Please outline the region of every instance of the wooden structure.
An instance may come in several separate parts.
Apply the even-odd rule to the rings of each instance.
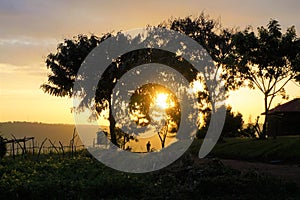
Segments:
[[[19,139],[15,138],[14,134],[13,136],[12,134],[13,139],[7,140],[5,142],[6,144],[10,144],[11,148],[11,154],[14,158],[15,156],[15,155],[19,154],[19,150],[21,150],[21,154],[24,155],[29,151],[32,150],[32,154],[34,155],[34,137],[26,137]],[[28,147],[26,144],[29,142],[31,142],[31,145]]]
[[[284,104],[276,106],[276,107],[270,110],[269,111],[267,121],[267,131],[269,136],[273,136],[273,137],[285,135],[300,135],[300,98],[296,98]]]
[[[37,144],[34,137],[29,137],[19,138],[17,139],[13,134],[11,139],[5,139],[4,142],[6,143],[7,147],[7,155],[13,156],[14,159],[16,155],[20,155],[25,156],[29,154],[33,155],[37,154],[36,155],[38,158],[42,152],[44,154],[51,153],[55,153],[65,155],[66,152],[70,152],[72,156],[77,150],[85,149],[84,145],[77,145],[77,143],[75,140],[77,137],[75,128],[74,130],[73,135],[68,146],[64,146],[59,140],[59,145],[55,145],[55,140],[54,142],[49,139],[45,138],[40,145]],[[46,142],[48,142],[48,146],[44,146]]]

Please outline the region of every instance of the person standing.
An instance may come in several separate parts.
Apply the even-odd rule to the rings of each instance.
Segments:
[[[151,144],[149,140],[147,144],[146,143],[147,152],[150,152]]]

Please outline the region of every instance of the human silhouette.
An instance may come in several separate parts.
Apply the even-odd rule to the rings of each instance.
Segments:
[[[151,152],[150,151],[151,144],[149,140],[147,144],[146,143],[147,152]]]

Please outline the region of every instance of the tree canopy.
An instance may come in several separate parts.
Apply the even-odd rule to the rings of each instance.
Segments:
[[[110,133],[112,143],[119,145],[115,132],[116,128],[116,123],[112,113],[112,96],[113,88],[121,77],[127,72],[137,66],[147,63],[159,63],[172,67],[178,71],[191,83],[196,80],[203,82],[203,90],[198,91],[199,110],[207,114],[209,111],[216,112],[217,108],[215,106],[218,101],[222,101],[222,96],[226,95],[228,90],[234,90],[246,85],[252,88],[257,88],[264,94],[265,110],[266,117],[275,96],[280,94],[286,98],[284,87],[290,80],[294,79],[300,82],[300,41],[296,34],[294,27],[290,27],[285,33],[282,33],[279,23],[275,20],[271,20],[266,28],[260,27],[257,34],[251,29],[247,28],[246,30],[237,32],[232,30],[223,28],[219,22],[210,18],[203,13],[195,18],[190,17],[173,19],[163,22],[156,27],[169,29],[183,33],[198,42],[208,53],[217,67],[212,75],[210,70],[198,77],[196,71],[191,64],[176,54],[158,49],[147,48],[129,52],[113,60],[99,79],[96,91],[95,101],[96,105],[96,118],[104,110],[109,110]],[[89,36],[83,35],[79,35],[71,39],[65,39],[62,43],[58,44],[56,53],[51,53],[47,56],[46,63],[47,67],[50,71],[48,78],[48,82],[41,85],[42,90],[51,95],[63,97],[65,96],[72,97],[76,96],[80,91],[73,91],[74,82],[80,67],[88,54],[100,43],[113,36],[113,33],[106,33],[100,37],[93,35]],[[216,81],[220,77],[224,81],[225,91],[215,87],[213,84],[206,84],[213,80]],[[82,108],[89,105],[93,100],[88,96],[81,103]],[[262,137],[266,137],[266,120],[265,122]]]
[[[293,79],[299,80],[300,70],[299,72],[300,60],[300,40],[297,36],[294,26],[288,28],[286,32],[282,34],[280,24],[275,20],[271,20],[266,27],[259,27],[257,30],[257,34],[250,28],[236,33],[233,37],[233,45],[234,43],[233,53],[235,58],[233,67],[235,70],[235,79],[243,82],[243,85],[247,85],[252,89],[257,89],[263,93],[264,97],[264,108],[265,106],[264,114],[266,115],[262,132],[260,137],[264,139],[267,135],[267,123],[268,112],[272,104],[274,98],[280,94],[283,98],[287,98],[285,87],[288,82]]]
[[[226,116],[224,126],[221,135],[221,140],[223,140],[223,137],[237,137],[244,136],[243,130],[243,126],[244,122],[242,114],[238,112],[236,113],[232,111],[232,107],[229,105],[226,109]],[[209,114],[205,117],[203,126],[201,127],[200,128],[197,134],[198,139],[199,138],[201,138],[205,137],[209,125],[211,114]]]
[[[166,138],[174,136],[173,134],[177,132],[180,125],[180,117],[181,119],[180,106],[177,97],[170,90],[165,87],[161,85],[155,84],[146,84],[135,91],[131,97],[129,107],[133,119],[138,125],[143,126],[149,125],[151,123],[158,123],[162,125],[162,129],[157,131],[161,144],[164,149],[165,145]]]
[[[192,65],[175,54],[157,49],[141,49],[141,50],[129,52],[114,60],[104,73],[98,83],[95,100],[96,104],[96,109],[99,115],[105,109],[109,109],[109,116],[111,141],[117,145],[117,140],[114,133],[116,123],[112,115],[111,98],[113,88],[122,75],[134,67],[146,63],[160,63],[174,68],[182,74],[187,80],[191,82],[197,78],[197,74]],[[80,35],[71,39],[65,39],[63,43],[58,44],[56,53],[50,53],[46,60],[46,65],[52,71],[48,76],[48,82],[40,86],[45,92],[57,96],[67,96],[71,97],[75,95],[77,91],[73,91],[74,82],[78,71],[85,58],[95,47],[108,38],[112,36],[111,32],[99,37],[92,35],[89,37],[84,35]],[[218,67],[222,66],[220,62],[224,63],[227,58],[229,49],[228,45],[230,36],[229,32],[223,31],[217,26],[218,24],[203,14],[198,17],[193,19],[189,17],[161,23],[158,27],[163,27],[182,32],[196,40],[199,43],[208,51],[215,62],[218,63]],[[220,94],[209,94],[206,90],[199,93],[199,101],[204,101],[203,105],[210,101],[216,101]],[[84,106],[91,102],[91,99],[88,99],[81,104]],[[210,77],[204,77],[204,82],[212,78]],[[220,31],[217,34],[216,30]],[[225,77],[226,72],[223,76]]]
[[[41,87],[45,93],[49,93],[50,95],[62,97],[67,96],[72,97],[73,93],[73,88],[75,79],[78,71],[82,63],[86,57],[98,44],[111,36],[111,34],[109,33],[99,37],[92,35],[89,37],[85,35],[79,35],[70,39],[65,39],[64,42],[58,44],[56,53],[50,53],[47,57],[45,62],[47,67],[50,71],[48,75],[48,82],[41,85]]]

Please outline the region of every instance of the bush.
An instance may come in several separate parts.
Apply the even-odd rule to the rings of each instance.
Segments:
[[[238,112],[236,113],[232,111],[232,107],[230,106],[228,106],[226,110],[226,116],[223,128],[221,135],[221,138],[226,137],[238,137],[243,136],[242,133],[243,124],[244,124],[243,118],[242,114]],[[211,113],[209,113],[204,120],[204,124],[198,131],[196,135],[197,138],[204,138],[208,129],[210,121],[211,115]]]
[[[247,127],[242,130],[241,135],[241,136],[253,138],[256,138],[256,132],[255,125],[251,124],[248,124]]]

